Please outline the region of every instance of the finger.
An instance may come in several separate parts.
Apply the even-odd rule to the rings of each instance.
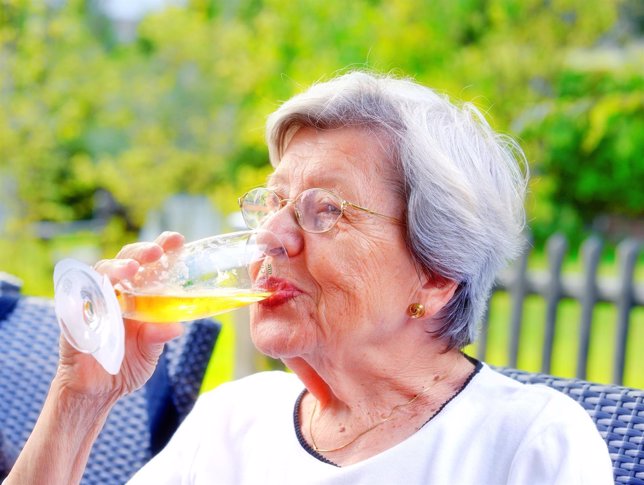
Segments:
[[[177,232],[166,231],[161,234],[155,239],[154,243],[158,244],[164,251],[171,251],[176,250],[183,246],[185,239],[183,235]]]
[[[119,259],[133,259],[142,264],[153,262],[159,259],[163,255],[164,251],[161,246],[153,242],[136,242],[138,243],[129,244],[123,247],[115,257]]]
[[[179,323],[166,323],[162,324],[152,323],[145,323],[140,333],[140,342],[147,344],[163,344],[182,335],[184,330],[183,326]]]
[[[163,324],[143,323],[138,335],[138,344],[142,353],[147,356],[156,358],[162,351],[165,343],[182,335],[184,330],[182,325],[179,323]]]
[[[141,265],[135,259],[106,259],[98,261],[94,266],[94,269],[98,272],[107,276],[113,284],[124,279],[131,279],[136,273]]]

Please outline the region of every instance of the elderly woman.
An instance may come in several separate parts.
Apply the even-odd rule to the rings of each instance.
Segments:
[[[527,484],[612,483],[611,463],[605,445],[587,414],[573,400],[546,387],[521,385],[461,352],[474,339],[496,272],[521,250],[525,180],[522,151],[509,139],[496,135],[473,106],[457,108],[440,95],[413,82],[361,73],[352,73],[315,86],[287,102],[268,119],[267,136],[273,171],[265,188],[255,188],[240,198],[241,211],[250,227],[265,227],[281,236],[288,256],[288,270],[281,254],[271,260],[272,274],[265,284],[274,295],[251,308],[252,341],[261,352],[282,360],[294,373],[266,372],[223,385],[201,397],[168,446],[132,479],[131,484]],[[93,360],[61,342],[61,362],[39,422],[6,484],[77,484],[94,439],[115,400],[142,385],[150,375],[164,342],[181,333],[180,327],[127,321],[127,356],[119,376],[107,376]],[[125,247],[116,258],[96,265],[115,282],[132,275],[140,265],[183,243],[180,234],[168,233],[152,243],[139,243]]]

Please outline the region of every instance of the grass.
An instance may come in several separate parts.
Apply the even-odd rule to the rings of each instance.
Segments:
[[[595,308],[592,325],[587,374],[587,380],[603,383],[611,383],[616,333],[616,307],[607,303],[600,303]],[[562,300],[558,310],[550,374],[566,377],[574,377],[576,372],[576,361],[579,348],[579,339],[581,309],[579,304],[572,300]],[[519,346],[517,367],[530,371],[540,371],[542,344],[544,336],[545,302],[541,297],[531,296],[525,301]],[[508,365],[510,297],[506,292],[497,292],[493,297],[490,304],[490,321],[486,354],[486,361],[493,365]],[[624,384],[631,387],[644,388],[644,353],[637,347],[639,343],[644,342],[644,307],[637,307],[632,312],[627,347]],[[476,343],[465,350],[472,355],[477,355]]]
[[[612,379],[614,352],[616,344],[616,329],[617,310],[613,304],[599,303],[594,307],[586,380],[602,383],[610,383]],[[576,373],[576,363],[579,344],[581,306],[575,300],[563,299],[558,308],[550,373],[561,377],[574,377]],[[541,371],[542,347],[544,335],[546,305],[544,298],[537,296],[528,296],[524,303],[517,367],[530,371]],[[505,292],[496,292],[490,303],[490,317],[486,361],[494,365],[509,365],[509,332],[510,296]],[[624,385],[644,389],[644,353],[638,347],[644,340],[644,306],[632,309],[627,343],[624,380]],[[616,278],[618,271],[615,250],[605,250],[598,268],[598,278]],[[579,252],[568,252],[562,270],[564,274],[583,274],[583,263]],[[529,270],[545,270],[548,266],[546,254],[541,251],[532,251],[529,260]],[[635,268],[634,279],[637,285],[644,283],[644,251],[641,251]],[[467,351],[476,356],[476,344],[467,349]]]

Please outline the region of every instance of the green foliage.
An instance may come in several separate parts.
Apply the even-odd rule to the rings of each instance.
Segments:
[[[644,163],[641,158],[644,151],[644,77],[639,73],[630,73],[563,71],[557,79],[555,99],[534,110],[538,114],[522,131],[526,140],[539,145],[542,157],[534,166],[536,172],[551,180],[547,197],[557,210],[533,224],[536,230],[549,233],[555,228],[569,232],[569,236],[579,232],[580,227],[590,227],[598,215],[620,216],[627,219],[635,219],[644,217],[644,193],[640,181],[644,180]]]
[[[543,228],[565,212],[578,226],[598,210],[640,215],[641,203],[623,185],[641,174],[641,165],[632,166],[630,155],[641,148],[641,70],[623,79],[608,74],[599,78],[570,66],[570,52],[591,46],[616,25],[619,0],[419,0],[328,2],[316,0],[241,0],[233,2],[193,0],[184,8],[169,8],[146,16],[137,28],[137,35],[133,42],[120,42],[112,25],[91,0],[48,2],[32,0],[0,0],[0,177],[16,186],[15,218],[6,229],[14,234],[26,234],[32,222],[89,219],[95,213],[94,196],[100,188],[112,193],[121,211],[99,239],[102,252],[137,232],[150,209],[156,209],[168,195],[179,192],[208,194],[225,213],[235,209],[235,196],[251,186],[261,184],[268,172],[263,136],[264,119],[279,103],[311,83],[346,69],[367,68],[411,76],[458,99],[473,102],[489,114],[496,128],[524,136],[537,174],[543,174],[532,191],[540,198],[531,204],[531,219]],[[520,129],[512,128],[530,106],[551,106],[541,124],[524,123]],[[613,191],[602,185],[601,169],[616,158]],[[565,199],[572,188],[560,182],[572,172],[578,174],[593,166],[574,186],[574,199]]]

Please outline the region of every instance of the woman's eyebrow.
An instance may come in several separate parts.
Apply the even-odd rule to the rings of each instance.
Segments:
[[[333,192],[342,197],[345,195],[341,189],[342,185],[342,180],[337,177],[336,174],[330,173],[332,174],[315,174],[313,181],[308,176],[307,178],[310,183],[306,184],[305,188],[313,188],[315,187],[333,191]],[[267,176],[265,187],[272,189],[282,196],[288,197],[289,185],[289,180],[290,178],[282,173],[273,172]]]

